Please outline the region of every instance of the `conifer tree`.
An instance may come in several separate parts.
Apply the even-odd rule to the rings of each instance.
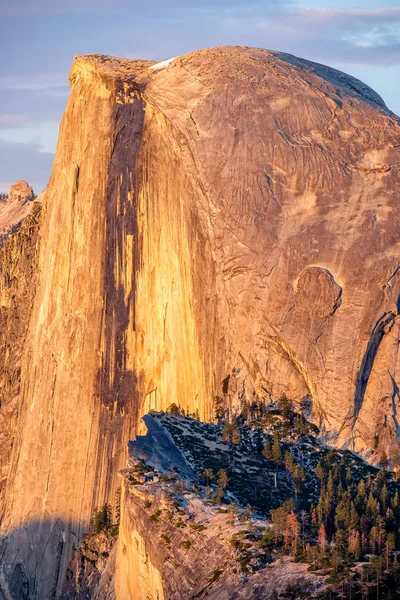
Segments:
[[[321,482],[322,483],[324,479],[324,471],[320,461],[319,463],[318,461],[315,471],[315,474],[316,476]]]
[[[120,487],[116,490],[115,511],[115,524],[118,525],[120,524],[121,512],[121,487]]]
[[[348,486],[352,481],[352,473],[350,467],[348,467],[346,471],[346,482]]]
[[[210,483],[214,478],[214,474],[212,469],[210,468],[206,468],[200,475],[200,479],[206,482],[207,488],[210,484]]]
[[[380,459],[380,464],[384,470],[386,470],[389,462],[388,459],[386,452],[383,449]]]
[[[300,533],[300,525],[296,514],[292,511],[287,515],[286,526],[284,532],[285,547],[286,546],[290,545],[295,556],[297,553],[298,542]]]
[[[272,455],[274,462],[279,463],[281,462],[282,458],[282,453],[280,443],[279,434],[277,430],[275,430],[274,433],[274,437],[272,451]]]
[[[358,529],[359,523],[359,516],[357,511],[354,505],[354,503],[351,499],[350,504],[350,509],[348,519],[348,526],[352,529]]]
[[[380,499],[382,506],[383,510],[385,511],[388,505],[388,490],[386,484],[386,482],[382,487],[380,495]]]
[[[294,473],[296,466],[293,456],[289,451],[286,451],[285,456],[285,466],[287,471],[291,473]]]
[[[240,443],[240,432],[236,417],[231,420],[233,421],[227,421],[223,427],[222,436],[224,440],[228,443],[230,450],[230,460],[232,461],[234,449],[234,446]]]
[[[225,469],[220,469],[217,474],[217,480],[218,486],[223,492],[226,488],[228,483],[228,477],[227,473]]]
[[[386,563],[386,568],[388,572],[389,570],[389,559],[391,554],[395,548],[395,536],[393,532],[390,532],[387,536],[385,545]]]
[[[326,548],[327,539],[325,527],[322,523],[318,531],[318,543],[319,549],[321,554],[325,554]]]
[[[269,460],[273,459],[272,458],[272,452],[270,443],[268,439],[268,437],[265,442],[265,444],[262,453],[264,457],[265,458]]]

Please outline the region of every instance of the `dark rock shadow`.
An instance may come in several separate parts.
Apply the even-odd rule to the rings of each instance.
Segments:
[[[3,535],[0,539],[0,600],[55,600],[60,598],[65,575],[73,548],[79,546],[80,542],[75,532],[82,528],[82,524],[68,522],[61,518],[53,517],[42,521],[36,520],[31,521]]]

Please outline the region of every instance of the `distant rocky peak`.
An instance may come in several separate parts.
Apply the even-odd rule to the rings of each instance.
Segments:
[[[9,194],[8,197],[9,201],[16,200],[23,203],[33,201],[35,197],[33,189],[26,181],[22,180],[18,180],[15,184],[10,186]]]

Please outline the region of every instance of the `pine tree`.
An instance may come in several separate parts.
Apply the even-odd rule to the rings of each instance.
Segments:
[[[373,496],[372,491],[370,491],[367,502],[366,506],[366,510],[373,518],[376,514],[377,510],[377,503]]]
[[[325,527],[322,523],[318,531],[318,543],[319,549],[321,554],[325,554],[326,548],[327,539]]]
[[[232,445],[240,443],[240,433],[236,417],[231,421],[227,421],[224,426],[222,434],[225,441]]]
[[[359,531],[353,529],[349,531],[348,540],[348,544],[349,552],[353,555],[355,560],[358,560],[360,557],[362,552],[361,550],[361,546],[360,535]]]
[[[206,482],[207,487],[209,487],[210,483],[214,478],[214,474],[212,469],[211,468],[207,468],[200,474],[200,478],[201,480]]]
[[[273,530],[275,534],[275,544],[277,544],[278,539],[280,535],[282,535],[286,527],[288,513],[282,506],[270,511]]]
[[[274,462],[279,463],[280,463],[282,459],[282,455],[280,443],[279,434],[277,430],[275,430],[274,433],[274,438],[272,450],[272,455]]]
[[[282,393],[282,395],[280,396],[278,405],[280,410],[281,410],[283,418],[286,419],[288,418],[291,410],[293,410],[293,402],[287,397],[286,393]]]
[[[352,480],[352,472],[349,466],[346,471],[346,482],[348,486],[351,484]]]
[[[388,490],[386,484],[385,482],[381,490],[380,496],[380,500],[384,511],[385,511],[388,505]]]
[[[121,489],[120,487],[116,489],[115,509],[115,525],[119,526],[120,522],[121,514]]]
[[[385,545],[386,563],[386,568],[388,572],[389,570],[389,558],[391,554],[395,548],[395,536],[393,532],[390,532],[387,536]]]
[[[294,512],[290,512],[287,516],[286,525],[284,532],[284,539],[286,547],[290,545],[295,556],[297,553],[298,541],[300,533],[300,525],[297,517]]]
[[[181,411],[179,406],[175,403],[172,403],[167,407],[166,412],[170,414],[174,417],[178,417],[180,415]]]
[[[222,435],[223,439],[227,442],[230,448],[230,461],[233,458],[234,446],[240,443],[240,432],[236,417],[231,421],[227,421],[223,428]]]
[[[360,480],[360,481],[357,487],[357,494],[355,500],[356,505],[357,509],[360,513],[364,512],[365,506],[365,485],[363,480]]]
[[[356,561],[360,560],[360,559],[362,555],[362,550],[360,533],[361,532],[357,531],[354,543],[354,547],[353,552],[354,558]]]
[[[265,458],[269,460],[273,459],[272,458],[272,452],[270,443],[268,439],[268,437],[265,442],[265,444],[262,453],[264,457]]]
[[[350,508],[348,520],[348,526],[352,529],[358,529],[359,523],[359,516],[353,501],[350,501]]]
[[[326,504],[325,501],[325,497],[323,491],[321,491],[319,502],[316,508],[317,519],[318,523],[322,523],[325,522],[327,515],[325,508]]]
[[[366,553],[368,552],[369,546],[368,537],[366,533],[364,531],[361,535],[361,547],[363,552]]]
[[[94,518],[94,524],[96,533],[100,533],[102,531],[111,524],[112,519],[111,516],[111,508],[108,504],[104,504],[100,509],[95,511]]]
[[[293,456],[289,451],[286,451],[285,456],[285,466],[287,471],[291,473],[294,473],[296,466]]]
[[[379,528],[375,525],[371,528],[369,538],[371,551],[375,554],[379,554],[381,550],[381,546],[382,538]]]
[[[345,504],[343,500],[341,500],[337,506],[336,508],[335,515],[335,526],[337,530],[346,528],[347,522],[347,509]]]
[[[310,516],[305,510],[301,510],[300,513],[300,518],[302,533],[303,539],[305,536],[305,528],[309,526],[310,524]]]
[[[380,515],[379,514],[376,520],[377,534],[378,553],[379,551],[379,554],[382,550],[385,542],[386,536],[386,529],[385,522],[384,518]]]
[[[335,539],[335,543],[336,551],[338,552],[341,557],[345,554],[346,548],[346,533],[344,529],[341,528],[336,530]]]
[[[322,466],[321,462],[318,462],[315,470],[315,474],[318,479],[322,482],[323,482],[324,478],[324,470]]]
[[[225,469],[220,469],[217,474],[217,480],[218,486],[223,492],[226,488],[228,483],[228,477],[227,473]]]
[[[311,513],[311,521],[312,525],[316,525],[317,523],[317,510],[316,508],[312,508]]]
[[[334,490],[334,480],[332,472],[330,470],[329,474],[327,486],[327,500],[330,506],[334,505],[333,504],[334,496],[335,495]]]

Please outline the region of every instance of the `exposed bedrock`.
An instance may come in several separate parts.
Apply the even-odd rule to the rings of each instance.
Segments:
[[[13,207],[13,219],[9,220],[10,214],[5,207],[7,213],[7,224],[10,229],[6,235],[7,241],[2,248],[0,239],[0,524],[4,506],[4,499],[10,460],[18,414],[18,399],[20,391],[22,354],[29,323],[38,276],[37,268],[38,258],[38,239],[40,223],[41,205],[38,201],[29,206],[31,212],[26,216],[25,208],[22,208],[22,215]],[[0,213],[0,227],[3,223],[4,213]],[[10,204],[15,204],[14,199],[10,199]]]
[[[330,442],[369,452],[377,429],[386,429],[380,438],[391,450],[397,445],[398,361],[399,175],[400,125],[378,96],[364,84],[334,70],[274,51],[232,47],[197,51],[154,69],[151,63],[93,55],[76,58],[71,74],[71,94],[61,126],[53,173],[44,195],[37,290],[22,360],[18,421],[7,487],[3,532],[12,532],[6,545],[0,584],[6,590],[7,581],[28,581],[31,599],[58,597],[72,544],[81,538],[96,506],[114,500],[117,471],[125,464],[125,443],[136,435],[140,416],[153,407],[159,409],[175,402],[206,419],[212,418],[214,397],[223,395],[222,382],[230,375],[224,402],[235,407],[242,397],[270,394],[275,399],[284,391],[298,402],[307,395],[312,401],[312,416]],[[36,543],[30,546],[22,541],[32,534]]]

